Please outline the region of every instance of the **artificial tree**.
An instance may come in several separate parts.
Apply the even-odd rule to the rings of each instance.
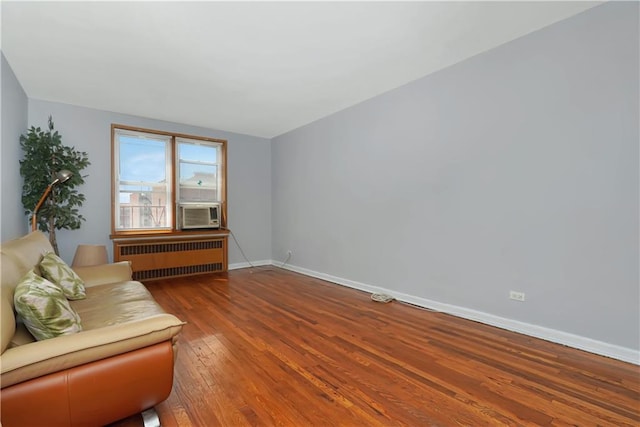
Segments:
[[[23,158],[20,162],[20,172],[23,178],[22,202],[27,215],[33,215],[33,210],[50,183],[54,180],[58,171],[67,170],[73,173],[72,177],[62,185],[55,186],[42,207],[38,210],[37,223],[39,229],[49,233],[49,239],[56,254],[59,254],[56,238],[55,230],[66,229],[78,229],[85,219],[76,208],[81,207],[86,197],[75,188],[85,183],[81,171],[90,164],[87,153],[78,151],[73,147],[63,146],[60,134],[54,130],[54,123],[49,115],[47,131],[32,126],[25,135],[21,135],[20,142],[23,152]]]

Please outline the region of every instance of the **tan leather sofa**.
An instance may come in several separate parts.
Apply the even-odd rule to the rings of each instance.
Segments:
[[[3,243],[0,249],[1,295],[0,415],[2,427],[23,426],[98,426],[107,424],[151,408],[168,397],[172,389],[176,341],[183,323],[173,315],[165,313],[142,284],[131,280],[131,269],[127,262],[73,269],[85,282],[87,298],[69,302],[81,317],[83,331],[37,342],[24,326],[16,320],[13,304],[14,289],[24,274],[38,265],[43,254],[53,250],[46,236],[38,231],[18,239]]]

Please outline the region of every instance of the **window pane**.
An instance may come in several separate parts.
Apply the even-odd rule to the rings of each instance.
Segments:
[[[180,163],[180,186],[179,191],[181,201],[186,202],[198,202],[215,201],[219,200],[218,195],[218,179],[217,166],[208,166]]]
[[[117,199],[116,228],[121,229],[147,229],[170,228],[172,219],[170,208],[171,195],[169,186],[166,180],[168,165],[169,140],[145,134],[140,136],[124,134],[118,134],[117,140],[119,175]]]
[[[217,171],[218,167],[216,166],[195,165],[181,162],[180,165],[180,186],[190,186],[195,188],[200,187],[215,188],[217,183]]]
[[[200,162],[217,163],[217,153],[218,149],[217,146],[179,142],[179,159],[185,161]]]
[[[178,181],[179,191],[178,198],[180,202],[211,202],[220,200],[220,194],[219,189],[220,185],[219,166],[216,164],[219,159],[219,144],[214,144],[195,143],[191,141],[183,140],[179,140],[178,145],[178,154],[179,158],[178,169]]]
[[[120,181],[158,182],[166,180],[166,141],[146,138],[141,138],[125,135],[119,136]]]
[[[167,204],[167,190],[166,186],[159,185],[152,188],[147,191],[130,191],[121,188],[119,195],[119,217],[124,220],[120,220],[120,228],[163,228],[168,226]],[[126,222],[123,218],[127,218]]]

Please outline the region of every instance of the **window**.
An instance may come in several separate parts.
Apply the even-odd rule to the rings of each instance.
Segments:
[[[204,203],[217,202],[221,204],[223,221],[222,226],[226,226],[225,179],[226,141],[122,126],[112,125],[113,174],[112,197],[114,210],[112,214],[112,233],[144,233],[171,232],[177,230],[176,211],[179,203]]]
[[[204,142],[196,140],[183,138],[176,138],[177,145],[178,173],[179,180],[178,185],[178,199],[180,203],[193,202],[221,202],[220,192],[221,182],[219,171],[221,167],[220,163],[222,144],[218,143]]]

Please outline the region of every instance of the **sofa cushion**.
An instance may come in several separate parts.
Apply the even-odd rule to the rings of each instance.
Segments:
[[[132,277],[131,263],[128,260],[114,263],[101,265],[72,267],[74,271],[84,282],[88,293],[88,288],[101,285],[124,282],[131,281]]]
[[[134,321],[139,321],[143,319],[165,313],[161,306],[154,300],[151,294],[142,283],[134,281],[123,282],[97,286],[87,287],[87,298],[70,302],[71,307],[78,313],[82,320],[83,330],[91,330]]]
[[[42,258],[46,253],[54,251],[46,235],[42,232],[38,230],[20,238],[5,242],[2,242],[1,253],[9,256],[11,260],[12,268],[16,268],[22,270],[21,274],[16,278],[14,282],[8,284],[4,282],[4,258],[3,261],[3,281],[2,286],[11,285],[14,289],[17,284],[19,279],[30,270],[34,269],[38,275],[38,270],[37,266]]]
[[[67,298],[73,300],[82,299],[86,297],[84,282],[64,261],[53,252],[45,254],[39,264],[40,270],[42,276],[60,287]]]
[[[14,304],[16,311],[29,331],[36,339],[41,340],[74,333],[82,330],[80,317],[70,305],[61,289],[56,285],[37,275],[31,269],[22,279],[15,290],[14,299]]]

